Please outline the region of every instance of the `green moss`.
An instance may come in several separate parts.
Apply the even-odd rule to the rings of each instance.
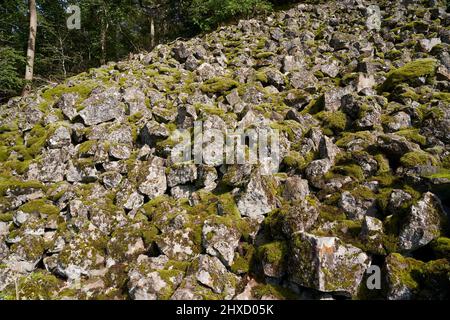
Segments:
[[[283,263],[286,257],[288,251],[288,247],[285,241],[277,241],[271,243],[265,244],[259,247],[258,249],[258,253],[260,257],[262,260],[271,264],[275,264],[278,265]]]
[[[95,151],[92,149],[97,145],[98,141],[94,140],[91,140],[81,143],[78,148],[78,152],[80,155]]]
[[[433,98],[439,100],[444,101],[442,102],[450,103],[450,93],[444,92],[434,92],[433,94]]]
[[[34,200],[27,203],[18,208],[22,211],[26,213],[38,213],[42,215],[47,215],[49,216],[54,215],[58,215],[59,213],[59,208],[45,201],[46,200]]]
[[[324,129],[328,129],[331,130],[331,131],[329,135],[332,135],[340,132],[344,130],[345,130],[347,123],[347,119],[346,115],[342,112],[340,111],[332,112],[328,112],[322,111],[324,112],[321,112],[316,115],[323,123],[323,124]]]
[[[336,196],[334,200],[330,199],[327,200],[329,200],[329,204],[325,205],[321,205],[319,211],[319,218],[320,218],[322,222],[331,222],[344,220],[346,219],[346,215],[338,208],[336,204],[340,198],[340,194],[336,192]]]
[[[264,59],[268,58],[272,56],[275,56],[275,53],[271,52],[259,52],[261,53],[257,53],[255,57],[258,59]]]
[[[394,86],[400,83],[409,82],[416,79],[420,77],[429,76],[434,75],[437,65],[437,61],[434,59],[419,59],[408,63],[402,67],[391,71],[387,76],[386,80],[381,87],[381,91],[389,91],[394,88]]]
[[[437,259],[443,258],[448,259],[450,262],[450,238],[442,237],[441,237],[431,242],[431,247]]]
[[[57,278],[53,275],[46,271],[39,271],[31,273],[29,276],[24,276],[19,279],[17,283],[17,294],[15,287],[10,287],[8,291],[10,296],[16,298],[20,300],[49,300],[57,298],[57,294],[63,283],[60,279]]]
[[[304,156],[300,155],[300,153],[296,151],[290,151],[283,159],[282,163],[288,167],[291,168],[295,169],[302,170],[307,167],[309,163],[310,163],[314,160],[315,156],[314,152],[310,152],[304,155]]]
[[[1,213],[0,216],[0,222],[8,222],[13,221],[13,214],[11,213]]]
[[[275,297],[276,299],[289,300],[294,300],[298,299],[297,295],[292,291],[290,289],[284,288],[280,286],[267,284],[265,285],[259,284],[261,285],[259,285],[252,289],[252,293],[255,298],[260,299],[264,297]]]
[[[413,271],[420,271],[424,264],[423,262],[410,258],[403,257],[401,254],[396,253],[392,253],[389,260],[391,269],[390,275],[394,281],[394,282],[399,283],[407,287],[408,289],[413,290],[418,289],[419,285],[415,278],[413,276]]]
[[[77,84],[73,86],[69,86],[65,84],[61,84],[55,87],[48,89],[41,94],[43,98],[48,101],[52,101],[57,98],[61,97],[62,94],[69,93],[75,93],[79,95],[79,100],[86,99],[95,88],[98,87],[98,83],[95,81],[86,81],[86,80],[81,83]]]
[[[436,159],[431,155],[425,152],[421,151],[414,151],[407,153],[400,158],[400,162],[402,166],[409,168],[412,168],[419,165],[436,165],[437,163]]]
[[[255,76],[256,80],[262,82],[262,83],[266,83],[268,82],[268,78],[265,72],[263,71],[259,71],[257,72],[256,72]]]
[[[355,133],[347,132],[343,133],[342,138],[341,138],[336,141],[336,145],[340,147],[346,147],[355,140],[361,140],[367,143],[368,147],[374,139],[373,137],[373,133],[368,131],[360,131]]]
[[[27,152],[30,156],[34,157],[39,154],[41,150],[45,145],[49,137],[52,135],[56,128],[57,127],[53,125],[44,127],[39,124],[35,125],[31,130],[26,144]]]
[[[223,77],[216,77],[206,81],[200,88],[204,93],[223,93],[232,89],[238,87],[239,83],[229,78]]]
[[[231,267],[231,271],[236,274],[240,274],[247,273],[251,271],[253,265],[253,261],[256,251],[255,247],[248,243],[244,242],[240,244],[240,248],[239,252],[236,252],[233,263]]]
[[[346,176],[349,176],[354,178],[359,181],[363,181],[365,179],[363,170],[362,169],[359,165],[355,164],[345,164],[347,165],[343,165],[335,166],[332,170],[332,172],[335,173]]]
[[[8,190],[14,191],[25,190],[33,189],[40,190],[46,190],[46,188],[43,184],[38,181],[23,181],[11,179],[7,179],[0,181],[0,195],[3,197]]]
[[[429,178],[437,178],[446,179],[450,179],[450,170],[446,169],[442,169],[438,171],[439,172],[426,176]]]
[[[145,228],[142,232],[142,236],[144,243],[145,246],[148,247],[157,239],[157,237],[159,234],[160,233],[157,227],[153,225],[149,225],[149,226]]]
[[[396,134],[404,137],[410,141],[420,144],[422,146],[424,146],[426,143],[426,138],[419,133],[419,129],[405,129],[407,130],[402,130],[395,133]]]

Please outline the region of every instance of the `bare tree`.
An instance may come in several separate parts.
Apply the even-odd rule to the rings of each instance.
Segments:
[[[27,53],[27,61],[25,75],[25,81],[26,83],[22,93],[23,96],[29,93],[31,89],[31,84],[33,80],[34,69],[35,51],[36,40],[37,28],[37,17],[36,0],[29,0],[29,35]]]

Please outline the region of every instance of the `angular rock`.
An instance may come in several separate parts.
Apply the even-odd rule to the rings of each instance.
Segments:
[[[293,242],[292,254],[290,258],[289,267],[289,272],[291,280],[299,285],[319,290],[323,292],[336,292],[351,296],[354,296],[357,292],[365,271],[370,265],[371,261],[369,257],[361,250],[350,245],[343,244],[340,239],[333,237],[320,237],[304,232],[296,233]]]
[[[440,201],[432,192],[426,192],[423,196],[416,204],[412,206],[405,223],[400,229],[399,238],[399,246],[400,250],[409,251],[413,251],[426,245],[433,240],[439,237],[442,228],[447,218]]]
[[[245,190],[241,195],[237,203],[238,208],[242,216],[247,216],[251,218],[257,218],[262,215],[267,214],[275,208],[275,200],[273,192],[270,185],[271,181],[266,177],[254,173],[249,182]]]

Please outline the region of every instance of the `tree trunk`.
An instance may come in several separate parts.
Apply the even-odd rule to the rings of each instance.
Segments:
[[[33,79],[34,69],[35,51],[37,28],[37,21],[36,0],[29,0],[29,19],[30,23],[29,30],[29,36],[27,54],[27,61],[25,75],[25,86],[21,95],[25,95],[29,93],[31,89],[31,84]]]
[[[152,49],[154,48],[155,38],[154,40],[155,34],[154,21],[153,17],[150,17],[150,49]]]
[[[100,41],[101,43],[101,59],[100,63],[103,65],[106,64],[106,60],[107,54],[106,52],[107,48],[107,34],[109,26],[109,24],[107,20],[107,12],[105,8],[104,7],[103,14],[101,25],[101,37]]]

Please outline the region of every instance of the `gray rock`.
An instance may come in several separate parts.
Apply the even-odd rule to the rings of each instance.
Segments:
[[[283,233],[289,238],[295,233],[301,231],[309,231],[315,223],[319,216],[319,211],[317,207],[317,200],[313,198],[307,198],[294,202],[288,210],[283,218],[282,229]]]
[[[324,175],[331,169],[332,165],[331,161],[328,159],[321,159],[319,160],[315,160],[311,162],[308,166],[305,171],[305,173],[309,181],[322,177]]]
[[[165,139],[168,138],[170,133],[164,125],[159,123],[155,121],[150,121],[145,125],[140,134],[141,142],[150,146],[151,147],[155,147],[157,142]]]
[[[124,208],[128,210],[134,210],[140,208],[144,203],[144,196],[141,195],[137,192],[133,192],[128,198],[125,204],[124,203]]]
[[[332,62],[328,63],[325,64],[321,66],[321,71],[327,76],[334,78],[339,74],[340,70],[339,64],[334,60]]]
[[[400,250],[408,251],[412,251],[424,246],[433,240],[439,237],[444,220],[446,216],[440,201],[433,193],[427,191],[423,196],[416,204],[412,206],[405,223],[400,229],[399,238],[399,246]]]
[[[344,191],[341,195],[341,197],[339,201],[338,206],[343,209],[349,219],[356,220],[362,220],[367,215],[371,216],[375,215],[376,211],[377,211],[375,199],[368,199],[352,195],[349,191]]]
[[[235,292],[235,288],[231,282],[233,278],[236,279],[237,277],[227,271],[227,270],[217,257],[211,257],[207,255],[200,255],[198,259],[198,269],[195,276],[198,282],[205,286],[209,288],[215,293],[220,294],[224,294],[224,299],[230,299],[234,296]]]
[[[195,250],[195,245],[192,239],[192,235],[190,229],[185,229],[183,230],[169,230],[165,231],[162,235],[156,242],[157,245],[160,251],[171,259],[180,260],[185,260],[194,257],[196,253]]]
[[[154,157],[149,160],[142,170],[142,176],[140,179],[140,183],[138,188],[141,193],[148,196],[152,198],[162,195],[166,192],[167,188],[166,169],[164,165],[164,160],[161,158]]]
[[[391,133],[402,129],[406,129],[411,127],[411,117],[406,113],[401,111],[392,116],[392,120],[387,124],[387,127]]]
[[[319,144],[319,149],[320,157],[324,159],[329,159],[333,164],[336,157],[340,152],[340,148],[336,146],[331,139],[326,136],[323,136]]]
[[[228,226],[217,222],[213,219],[209,219],[204,222],[202,233],[202,240],[203,246],[207,254],[218,257],[226,267],[230,267],[233,263],[236,249],[239,243],[241,235],[237,228],[232,226]]]
[[[342,243],[341,240],[335,237],[320,237],[304,232],[299,232],[294,235],[292,253],[289,264],[289,273],[292,281],[302,286],[316,289],[323,292],[336,292],[352,296],[356,295],[365,271],[370,265],[370,258],[361,250],[353,246]]]
[[[420,48],[425,52],[430,52],[436,45],[441,44],[441,39],[439,38],[433,38],[429,39],[420,39],[419,42]]]
[[[65,117],[71,121],[75,119],[78,114],[76,110],[75,105],[79,97],[75,94],[69,93],[67,94],[63,94],[57,104],[57,107],[61,110]]]
[[[97,94],[93,94],[81,104],[86,107],[78,113],[83,120],[86,125],[90,126],[109,121],[116,119],[121,119],[124,114],[124,110],[123,106],[120,102],[121,98],[120,94],[116,88],[111,88],[107,90]]]
[[[366,25],[369,31],[370,30],[374,30],[379,31],[381,28],[381,14],[380,7],[376,5],[371,5],[367,7],[366,16],[367,16]]]
[[[241,194],[237,203],[238,208],[242,216],[247,216],[253,218],[257,218],[262,215],[267,214],[275,208],[275,200],[273,192],[270,188],[269,184],[270,182],[268,177],[264,177],[254,172],[244,192]]]
[[[298,176],[293,176],[295,177],[288,177],[286,180],[283,195],[284,198],[289,201],[303,200],[310,192],[307,180],[303,179]]]

